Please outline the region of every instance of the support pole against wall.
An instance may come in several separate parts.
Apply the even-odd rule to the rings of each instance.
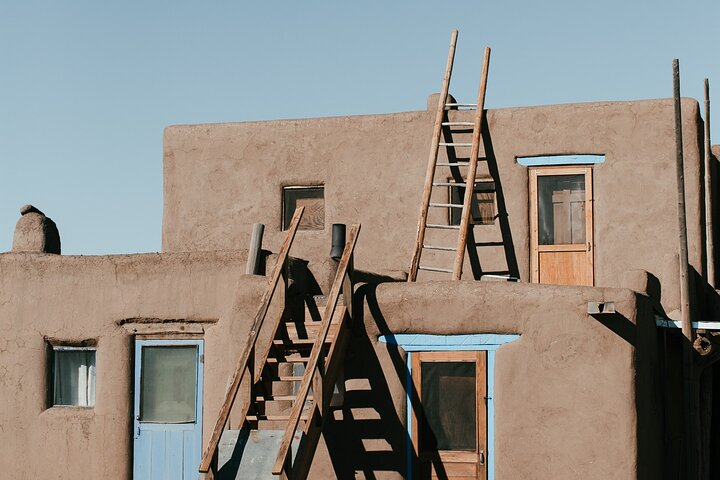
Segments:
[[[682,333],[690,343],[694,340],[691,321],[689,299],[690,281],[688,259],[688,250],[684,180],[684,165],[682,135],[682,126],[679,69],[679,61],[674,58],[673,63],[674,95],[675,130],[676,156],[677,191],[678,213],[679,243],[680,294],[682,322]]]
[[[699,452],[697,447],[698,431],[696,427],[697,417],[693,392],[694,333],[692,329],[690,305],[690,286],[686,216],[684,177],[684,166],[682,132],[679,63],[678,59],[673,59],[673,66],[674,108],[675,128],[677,192],[678,212],[679,244],[680,301],[682,333],[684,337],[682,346],[683,354],[683,392],[685,447],[685,479],[694,480],[698,478],[699,470]]]
[[[705,198],[705,213],[706,245],[707,279],[709,284],[714,288],[716,284],[715,269],[713,213],[712,176],[710,126],[710,111],[709,88],[709,81],[705,77],[704,84],[704,105],[705,109],[704,136],[704,176]]]

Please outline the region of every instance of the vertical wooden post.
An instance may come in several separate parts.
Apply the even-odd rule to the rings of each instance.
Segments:
[[[714,288],[716,283],[715,270],[714,240],[713,213],[712,171],[711,155],[710,118],[709,82],[707,78],[704,81],[704,103],[705,111],[704,134],[704,160],[705,170],[704,174],[705,196],[706,257],[707,268],[706,266],[708,283]]]
[[[689,303],[689,280],[688,249],[686,217],[684,177],[684,165],[682,135],[682,126],[679,69],[678,59],[673,59],[674,96],[675,130],[676,156],[676,171],[678,212],[679,246],[680,292],[682,322],[682,333],[691,344],[693,340]]]
[[[259,262],[262,245],[262,241],[264,230],[264,224],[258,223],[253,224],[251,239],[248,250],[248,256],[245,273],[248,275],[254,275],[258,273]]]
[[[477,109],[474,122],[471,152],[466,177],[466,185],[463,202],[462,216],[460,224],[459,235],[453,269],[453,280],[460,280],[462,276],[462,270],[464,261],[468,235],[471,227],[471,208],[473,200],[475,200],[475,182],[480,144],[482,126],[485,116],[484,103],[486,94],[490,55],[490,47],[485,47],[484,56],[477,102]]]
[[[416,240],[408,276],[408,282],[412,282],[416,280],[424,239],[429,206],[432,190],[432,185],[435,174],[436,164],[442,127],[442,123],[445,113],[447,99],[451,77],[458,34],[458,30],[453,30],[451,37],[451,42],[446,65],[445,72],[439,97],[432,138],[431,151],[429,155],[422,200],[420,218],[418,223]]]
[[[683,341],[683,393],[684,419],[686,474],[684,478],[688,480],[694,480],[698,478],[699,470],[699,452],[697,446],[698,439],[696,426],[698,418],[695,399],[693,394],[694,352],[693,346],[694,334],[692,327],[690,305],[690,286],[684,180],[684,161],[683,154],[679,64],[678,59],[673,59],[674,110],[675,124],[677,197],[678,207],[680,295],[680,304]]]

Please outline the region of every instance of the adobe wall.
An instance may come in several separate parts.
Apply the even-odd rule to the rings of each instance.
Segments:
[[[475,333],[516,333],[522,336],[497,350],[495,372],[495,433],[496,479],[553,478],[561,479],[662,478],[664,456],[662,395],[658,395],[657,333],[648,300],[628,290],[579,287],[530,286],[525,284],[424,282],[411,284],[386,284],[363,287],[359,293],[364,296],[364,310],[356,325],[345,369],[347,392],[343,409],[335,413],[323,431],[326,446],[321,446],[310,478],[333,478],[404,478],[406,459],[406,353],[400,348],[376,341],[382,333],[468,334]],[[618,314],[594,318],[586,314],[587,301],[614,301]]]
[[[330,247],[330,224],[362,222],[363,229],[356,253],[356,266],[369,271],[407,270],[414,241],[433,121],[432,110],[381,115],[167,127],[164,139],[164,195],[163,252],[196,251],[246,247],[254,221],[266,224],[265,247],[276,251],[281,241],[281,194],[283,185],[325,184],[325,232],[299,231],[296,255],[311,259],[326,258]],[[605,163],[594,166],[595,286],[619,286],[624,271],[631,269],[645,269],[661,279],[663,304],[668,313],[678,309],[677,236],[674,117],[671,99],[627,102],[576,104],[490,110],[487,115],[490,142],[485,153],[495,158],[510,229],[509,256],[495,250],[481,250],[480,262],[485,270],[506,269],[511,262],[524,282],[529,279],[528,169],[517,164],[516,156],[564,154],[605,154]],[[697,101],[683,98],[684,151],[690,261],[698,272],[703,272],[700,124]],[[503,240],[494,226],[475,226],[477,241]],[[451,112],[451,120],[472,120],[472,112]],[[452,266],[452,255],[430,261],[437,266]],[[465,267],[465,278],[470,277],[470,268]]]
[[[268,278],[257,276],[243,276],[246,252],[216,252],[184,254],[151,254],[95,257],[24,254],[0,254],[0,435],[0,457],[4,478],[22,479],[79,478],[130,478],[132,471],[132,429],[133,335],[152,329],[171,329],[173,338],[194,332],[205,336],[204,446],[208,439],[224,396],[226,386]],[[46,408],[48,360],[44,336],[66,341],[97,338],[97,368],[96,405],[92,409],[60,407]],[[164,326],[120,326],[118,320],[137,318],[182,319],[197,321]],[[283,300],[281,292],[268,315],[275,315]]]

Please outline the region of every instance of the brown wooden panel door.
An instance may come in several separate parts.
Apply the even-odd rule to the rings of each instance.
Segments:
[[[583,285],[592,286],[594,282],[594,261],[592,193],[592,167],[541,167],[530,169],[530,210],[531,280],[536,283],[567,285]]]
[[[416,460],[414,464],[413,479],[487,479],[486,461],[487,449],[487,393],[486,352],[473,352],[413,352],[412,377],[415,396],[412,425],[413,444]]]

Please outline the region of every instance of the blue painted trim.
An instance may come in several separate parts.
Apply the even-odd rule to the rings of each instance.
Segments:
[[[587,165],[603,163],[605,160],[605,155],[591,155],[584,154],[580,155],[561,155],[543,156],[521,157],[516,158],[518,164],[529,167],[540,166],[573,165]]]
[[[415,351],[462,351],[495,350],[502,345],[513,341],[520,337],[516,334],[486,334],[452,335],[408,334],[389,334],[379,336],[378,339],[381,342],[399,346],[408,352]]]
[[[412,395],[412,352],[417,351],[487,351],[487,409],[488,451],[486,455],[488,470],[488,480],[494,480],[495,459],[494,436],[494,389],[495,351],[502,345],[518,339],[521,335],[515,334],[485,334],[451,335],[407,334],[390,334],[378,336],[378,340],[383,343],[399,346],[407,352],[406,366],[407,370],[406,381],[406,407],[407,456],[406,460],[407,478],[412,479]]]
[[[133,444],[134,456],[133,472],[136,479],[142,477],[137,470],[137,462],[142,461],[141,455],[138,450],[139,431],[194,431],[193,446],[198,447],[192,452],[179,452],[183,461],[181,469],[192,476],[196,471],[202,455],[202,425],[204,378],[204,341],[200,339],[165,339],[161,340],[135,340],[134,391]],[[142,355],[142,348],[148,346],[188,346],[188,345],[197,347],[196,394],[196,409],[194,422],[175,424],[156,424],[139,421]]]
[[[406,388],[406,421],[408,438],[406,452],[406,475],[408,480],[412,480],[412,452],[413,448],[412,443],[412,433],[411,429],[412,421],[412,387],[411,389],[412,381],[412,352],[408,352],[406,361],[407,363]]]

